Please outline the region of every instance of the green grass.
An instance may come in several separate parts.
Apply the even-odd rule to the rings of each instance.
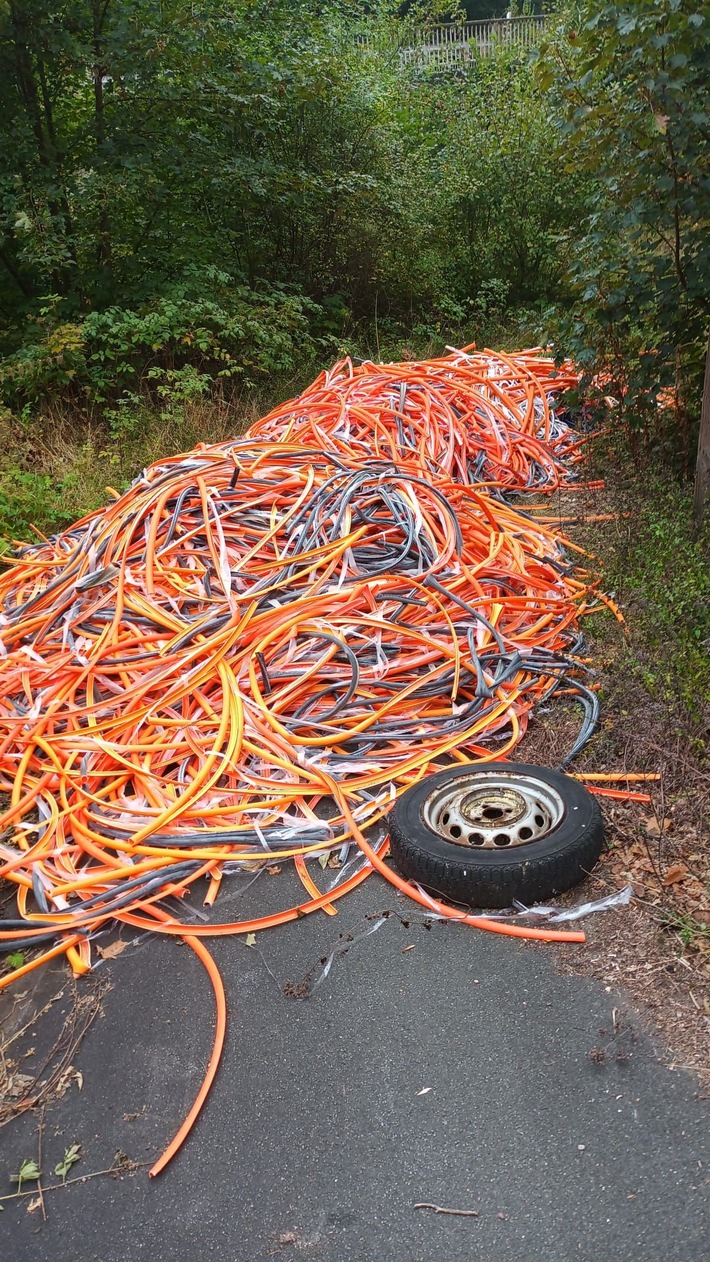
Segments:
[[[614,588],[626,613],[632,631],[632,661],[636,673],[649,693],[685,713],[706,750],[710,747],[710,525],[700,534],[694,528],[692,509],[692,490],[659,472],[627,470],[627,479],[619,506],[629,516],[621,517],[605,568],[606,589]]]

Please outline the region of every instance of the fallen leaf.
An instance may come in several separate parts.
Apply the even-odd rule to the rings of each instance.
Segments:
[[[418,1097],[426,1094],[432,1090],[432,1088],[430,1087],[425,1087],[417,1093]]]
[[[28,1181],[38,1181],[41,1176],[41,1170],[35,1161],[31,1159],[27,1159],[22,1162],[17,1175],[12,1176],[11,1181],[18,1183],[18,1195],[21,1190],[22,1184]]]
[[[66,1149],[62,1160],[54,1168],[54,1174],[62,1178],[62,1182],[66,1183],[66,1178],[73,1165],[81,1159],[81,1146],[75,1143]]]
[[[245,945],[248,947],[254,947],[256,944],[256,934],[253,932],[246,934],[245,941]]]
[[[77,1087],[80,1092],[83,1088],[83,1073],[77,1069],[74,1073],[74,1078],[77,1084]]]
[[[324,853],[319,856],[318,861],[320,866],[324,871],[327,866],[329,859],[329,853]]]
[[[415,944],[411,944],[404,948],[403,947],[402,953],[405,953],[415,949]]]
[[[31,1076],[15,1072],[8,1079],[5,1090],[5,1094],[12,1099],[18,1098],[24,1095],[29,1088],[33,1085],[35,1079]]]
[[[667,871],[662,882],[664,886],[672,885],[682,881],[688,874],[687,869],[683,863],[673,863]]]
[[[334,853],[330,855],[326,866],[330,869],[338,869],[342,866],[339,858],[337,854]]]
[[[64,1071],[50,1094],[53,1100],[60,1099],[65,1095],[71,1084],[77,1072],[78,1072],[73,1065],[69,1065]]]
[[[97,947],[97,952],[100,957],[104,959],[112,959],[117,957],[122,954],[129,944],[126,940],[118,940],[104,947]]]
[[[654,117],[658,131],[662,134],[666,134],[669,121],[670,121],[670,116],[660,113],[656,113]]]
[[[27,1214],[32,1213],[41,1207],[42,1202],[41,1197],[38,1197],[31,1199],[26,1208]]]
[[[266,870],[268,874],[272,876],[280,874],[282,870],[281,866],[277,864],[272,864],[267,866]]]
[[[646,831],[650,836],[657,837],[661,836],[662,832],[667,832],[670,828],[673,822],[671,818],[667,817],[660,822],[654,817],[644,818],[642,822]]]

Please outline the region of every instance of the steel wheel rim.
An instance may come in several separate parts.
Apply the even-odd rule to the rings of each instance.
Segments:
[[[495,850],[509,850],[525,846],[546,836],[558,826],[565,814],[565,806],[558,792],[547,783],[530,774],[478,771],[469,775],[464,774],[432,789],[423,802],[421,812],[424,823],[443,840],[468,848]]]

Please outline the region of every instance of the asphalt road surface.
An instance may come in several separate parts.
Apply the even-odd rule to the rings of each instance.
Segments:
[[[46,1195],[47,1222],[24,1201],[8,1201],[0,1218],[0,1256],[4,1262],[183,1262],[266,1262],[271,1258],[333,1262],[569,1262],[699,1262],[710,1255],[708,1104],[693,1077],[664,1067],[629,1001],[595,981],[556,972],[559,948],[532,947],[458,926],[389,917],[377,930],[355,942],[308,999],[287,998],[282,984],[299,982],[346,930],[373,928],[367,916],[391,907],[406,919],[410,907],[374,876],[329,918],[321,913],[259,936],[256,950],[233,938],[211,944],[226,981],[230,1013],[228,1045],[215,1088],[191,1137],[172,1165],[155,1181],[143,1169],[121,1178],[100,1177]],[[74,1176],[109,1167],[118,1149],[141,1162],[156,1158],[180,1124],[201,1079],[211,1045],[213,1002],[206,978],[194,954],[176,941],[149,940],[102,965],[95,980],[109,983],[102,1010],[74,1060],[84,1079],[47,1110],[43,1146],[45,1184],[69,1143],[83,1145]],[[20,1161],[37,1155],[37,1114],[24,1117],[0,1131],[0,1192],[8,1192]],[[58,967],[40,977],[35,1001],[55,994],[66,974]],[[235,892],[217,905],[225,920],[239,914]],[[419,1204],[477,1211],[478,1217],[440,1214]],[[55,1003],[47,1020],[62,1021],[67,1003]]]

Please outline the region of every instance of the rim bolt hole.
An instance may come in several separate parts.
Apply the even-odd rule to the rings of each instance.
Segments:
[[[533,835],[532,829],[528,827],[522,827],[519,831],[518,837],[521,841],[525,841],[531,838]]]
[[[468,835],[468,839],[469,843],[474,846],[480,846],[484,844],[485,839],[482,833],[474,832]]]
[[[461,829],[459,825],[453,824],[450,830],[451,836],[458,839],[461,835]]]
[[[493,836],[493,841],[496,846],[506,846],[511,844],[511,837],[506,833],[500,833]]]
[[[545,822],[544,817],[540,814],[536,814],[534,818],[535,818],[535,822],[538,827],[543,827]]]

